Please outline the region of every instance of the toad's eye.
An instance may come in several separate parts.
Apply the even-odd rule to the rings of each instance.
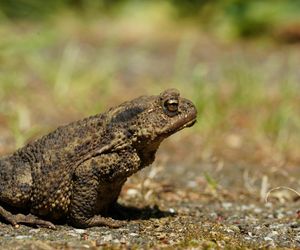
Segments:
[[[167,113],[169,116],[173,116],[177,114],[178,110],[178,100],[176,99],[168,99],[170,100],[166,100],[164,104],[164,107],[167,112]]]

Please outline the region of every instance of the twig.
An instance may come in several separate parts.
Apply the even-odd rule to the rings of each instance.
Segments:
[[[272,188],[272,189],[268,191],[265,197],[265,201],[266,203],[268,202],[268,198],[271,192],[272,192],[279,189],[286,189],[295,193],[300,197],[300,193],[297,191],[289,187],[284,186],[280,186],[278,187]]]

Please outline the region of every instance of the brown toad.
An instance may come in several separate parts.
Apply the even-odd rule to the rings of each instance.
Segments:
[[[197,111],[192,102],[186,99],[181,98],[177,90],[171,89],[163,92],[157,96],[143,96],[110,109],[106,112],[58,128],[51,133],[35,141],[28,144],[11,155],[5,157],[0,160],[0,216],[10,223],[15,226],[22,223],[54,228],[53,222],[62,218],[66,218],[68,223],[76,227],[89,227],[106,225],[112,227],[120,226],[120,221],[103,216],[116,202],[122,187],[128,177],[154,161],[156,151],[163,140],[172,134],[195,123]]]

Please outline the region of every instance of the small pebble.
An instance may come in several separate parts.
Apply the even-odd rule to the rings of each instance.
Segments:
[[[237,226],[233,225],[229,227],[233,232],[238,233],[240,232],[240,228]]]
[[[87,233],[83,233],[82,235],[81,233],[81,239],[84,240],[88,240],[89,236]]]
[[[169,208],[169,212],[171,213],[175,213],[175,209],[173,208]]]
[[[270,238],[277,236],[279,233],[277,231],[273,231],[271,232],[266,236]]]
[[[19,235],[14,238],[19,239],[25,239],[30,238],[33,236],[29,235]]]
[[[228,209],[232,207],[232,203],[227,202],[223,202],[225,203],[222,203],[222,207],[227,210]]]
[[[112,241],[113,238],[111,234],[109,234],[105,236],[101,239],[105,242],[109,242]]]
[[[120,239],[120,243],[122,244],[126,244],[127,242],[127,241],[124,237]]]
[[[273,241],[273,239],[269,237],[264,237],[264,240],[267,241]]]
[[[254,210],[254,214],[255,213],[257,214],[262,213],[262,209],[260,208],[255,208]]]
[[[270,208],[274,207],[272,206],[274,205],[270,202],[266,202],[268,203],[265,203],[265,207]]]
[[[120,241],[117,239],[115,239],[111,242],[114,244],[120,244]]]
[[[73,229],[76,233],[81,234],[85,233],[85,230],[83,229]]]
[[[36,229],[30,229],[29,232],[30,234],[34,234],[40,232],[40,228]]]
[[[133,188],[127,190],[127,194],[128,196],[133,198],[139,195],[140,194],[138,190],[136,189],[131,189]]]

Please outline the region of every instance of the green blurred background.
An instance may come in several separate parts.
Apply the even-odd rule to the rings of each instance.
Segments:
[[[271,158],[278,162],[300,163],[300,70],[300,1],[292,0],[259,0],[167,0],[163,1],[127,0],[55,0],[46,2],[35,0],[4,1],[0,0],[0,153],[6,153],[64,123],[103,111],[108,107],[142,94],[157,94],[165,88],[174,87],[195,102],[199,111],[198,122],[194,129],[184,133],[180,139],[190,142],[202,158],[214,154],[232,161],[240,158],[249,162],[259,162]]]

